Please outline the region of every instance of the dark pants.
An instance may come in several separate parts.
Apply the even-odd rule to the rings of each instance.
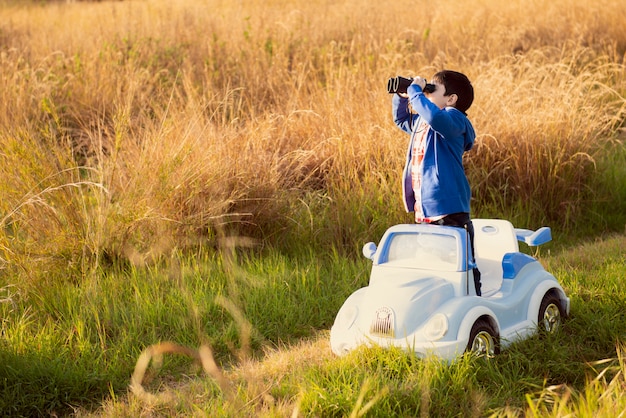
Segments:
[[[439,220],[430,223],[438,225],[452,226],[466,229],[470,239],[473,260],[475,265],[474,235],[474,228],[470,218],[469,213],[455,213],[446,216]],[[475,287],[477,296],[481,296],[481,284],[480,280],[481,274],[476,266],[473,270]]]

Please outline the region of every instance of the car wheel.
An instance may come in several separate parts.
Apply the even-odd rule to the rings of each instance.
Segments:
[[[560,299],[556,296],[554,292],[547,292],[544,296],[540,305],[538,317],[538,322],[540,330],[544,331],[551,334],[556,332],[560,328],[564,316]]]
[[[485,319],[478,319],[471,328],[470,336],[466,351],[477,355],[481,357],[484,356],[488,358],[492,358],[499,353],[499,336],[489,321]]]

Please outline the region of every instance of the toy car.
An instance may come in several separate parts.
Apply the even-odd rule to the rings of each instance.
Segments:
[[[363,254],[373,262],[369,285],[354,292],[340,308],[330,332],[331,350],[338,355],[343,355],[361,345],[397,346],[412,350],[421,356],[434,355],[450,361],[468,351],[491,358],[507,345],[536,333],[539,327],[553,333],[569,314],[570,301],[560,284],[535,258],[519,251],[518,240],[534,247],[552,240],[550,227],[543,227],[535,231],[516,228],[508,221],[496,219],[474,219],[476,263],[481,273],[482,295],[477,296],[474,284],[470,241],[466,229],[425,224],[405,224],[392,226],[384,234],[378,246],[368,242],[363,248]]]

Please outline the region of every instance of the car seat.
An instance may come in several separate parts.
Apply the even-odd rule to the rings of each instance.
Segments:
[[[519,251],[518,240],[513,226],[508,220],[494,219],[472,219],[475,234],[474,239],[475,257],[477,265],[481,273],[482,297],[488,297],[494,295],[501,288],[503,277],[502,261],[505,254]]]

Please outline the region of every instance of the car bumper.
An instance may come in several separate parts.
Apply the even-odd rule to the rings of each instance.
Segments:
[[[452,361],[464,353],[467,346],[467,341],[453,340],[455,341],[418,341],[414,338],[409,337],[401,339],[378,337],[372,337],[352,332],[340,334],[337,330],[331,329],[331,335],[330,342],[333,353],[340,356],[345,355],[360,346],[378,347],[382,347],[386,348],[393,347],[401,348],[414,353],[420,357],[435,356],[448,361]]]

